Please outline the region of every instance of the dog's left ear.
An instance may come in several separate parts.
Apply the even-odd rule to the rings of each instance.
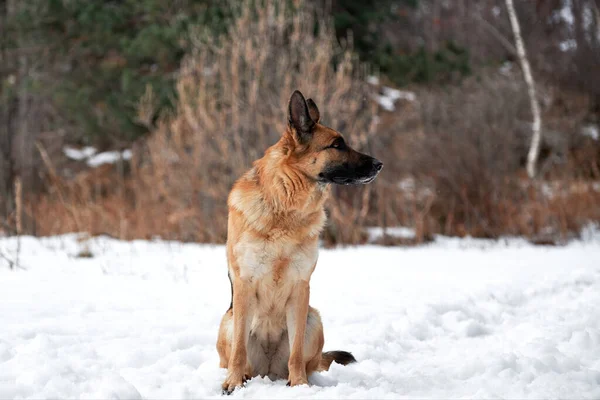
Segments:
[[[319,123],[320,119],[320,113],[318,108],[316,104],[312,99],[313,98],[309,98],[306,102],[308,107],[310,116],[313,121],[317,124]]]
[[[302,93],[297,90],[292,94],[289,102],[288,111],[288,120],[290,125],[295,131],[298,139],[300,143],[306,143],[312,138],[313,130],[315,126],[315,123],[311,117],[307,103]]]

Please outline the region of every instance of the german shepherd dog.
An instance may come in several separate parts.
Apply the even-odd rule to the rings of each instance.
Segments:
[[[318,311],[309,306],[309,281],[316,265],[318,254],[318,239],[326,220],[324,205],[331,184],[365,184],[373,181],[384,165],[376,159],[358,152],[348,146],[339,132],[320,124],[320,113],[315,103],[310,99],[306,100],[298,90],[292,94],[288,107],[288,125],[280,140],[268,149],[234,185],[228,198],[228,227],[227,250],[228,270],[232,293],[231,305],[221,321],[217,344],[221,367],[229,370],[222,386],[224,393],[230,393],[252,376],[267,376],[272,379],[287,379],[290,386],[308,384],[307,376],[316,371],[327,370],[333,361],[344,365],[356,361],[350,353],[339,351],[322,353],[324,338],[322,323]]]

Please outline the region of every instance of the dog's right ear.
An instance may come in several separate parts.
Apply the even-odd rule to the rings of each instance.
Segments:
[[[320,113],[318,108],[316,104],[312,99],[313,98],[310,98],[306,100],[306,101],[311,119],[316,123],[314,124],[318,124],[320,120]]]
[[[302,93],[297,90],[291,96],[288,107],[288,121],[291,128],[295,131],[297,138],[300,143],[307,143],[312,137],[313,131],[315,124],[309,112],[308,106]]]

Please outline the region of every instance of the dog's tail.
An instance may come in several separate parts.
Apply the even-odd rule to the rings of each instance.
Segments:
[[[334,361],[339,364],[344,365],[356,362],[356,360],[353,355],[349,352],[343,351],[330,351],[322,353],[322,357],[319,364],[318,371],[325,371],[329,370],[330,366]]]

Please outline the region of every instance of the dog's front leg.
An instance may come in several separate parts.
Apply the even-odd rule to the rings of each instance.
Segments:
[[[309,281],[300,281],[297,285],[286,309],[286,316],[290,348],[290,356],[288,362],[289,375],[288,384],[294,386],[308,383],[306,372],[306,364],[304,354],[304,347],[309,301]]]
[[[249,292],[249,283],[238,277],[233,280],[233,333],[232,350],[228,366],[228,372],[227,377],[222,386],[224,392],[230,393],[237,387],[241,387],[245,380],[245,370],[247,362],[247,351],[249,312],[249,300],[248,296]]]

